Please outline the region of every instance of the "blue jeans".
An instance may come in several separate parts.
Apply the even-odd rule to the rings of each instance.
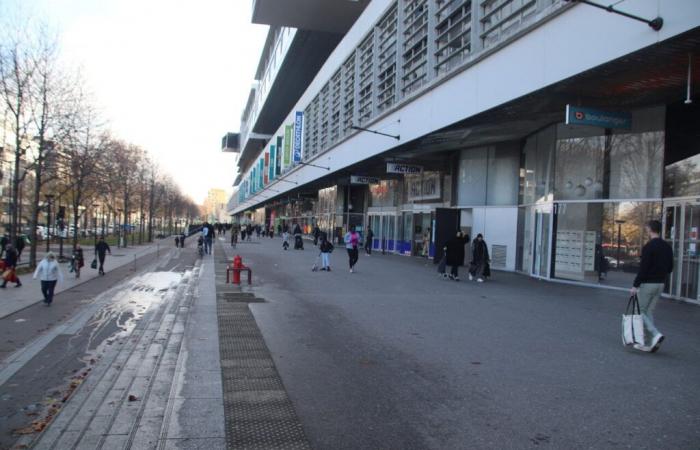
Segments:
[[[664,285],[663,283],[644,283],[639,286],[637,294],[641,313],[643,318],[645,331],[645,342],[652,339],[652,338],[660,333],[655,326],[653,319],[653,312],[663,291]]]
[[[205,251],[207,254],[211,253],[212,245],[212,238],[208,237],[205,240]]]
[[[328,268],[330,265],[329,259],[330,255],[330,253],[326,253],[322,252],[321,255],[322,264],[322,268]]]

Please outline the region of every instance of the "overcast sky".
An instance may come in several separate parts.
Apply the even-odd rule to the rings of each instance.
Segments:
[[[16,9],[21,3],[21,8],[36,17],[46,19],[59,33],[62,59],[80,67],[114,135],[147,149],[196,202],[202,202],[208,189],[215,187],[231,190],[235,171],[234,155],[220,153],[220,140],[226,131],[239,131],[241,113],[247,98],[268,27],[250,24],[252,0],[0,0],[1,9]]]

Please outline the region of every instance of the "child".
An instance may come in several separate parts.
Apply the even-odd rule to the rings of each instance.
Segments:
[[[330,255],[334,248],[333,246],[327,238],[325,234],[321,234],[320,253],[321,251],[322,268],[319,270],[326,271],[331,271],[329,259]]]

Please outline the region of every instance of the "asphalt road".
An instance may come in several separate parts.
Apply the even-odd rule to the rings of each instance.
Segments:
[[[25,443],[32,434],[22,436],[17,430],[26,429],[33,422],[43,420],[56,404],[59,410],[78,385],[86,378],[106,347],[112,345],[116,339],[127,335],[137,321],[147,313],[150,305],[139,303],[137,294],[124,299],[123,290],[131,288],[129,281],[150,270],[182,272],[193,267],[196,256],[193,247],[181,251],[173,250],[158,257],[154,254],[137,259],[135,263],[110,271],[104,276],[57,294],[50,308],[39,303],[0,320],[0,360],[29,345],[36,348],[35,354],[3,384],[0,379],[0,449],[10,448],[21,438]],[[84,317],[75,330],[56,331],[79,316]],[[43,345],[36,340],[42,337],[48,338]]]
[[[627,300],[626,293],[537,281],[520,275],[495,272],[494,280],[483,284],[438,279],[432,263],[412,258],[362,254],[355,274],[348,273],[346,252],[340,247],[332,254],[333,272],[310,272],[317,252],[308,242],[304,251],[282,251],[280,239],[263,239],[262,243],[241,244],[228,255],[240,254],[254,272],[256,294],[268,303],[250,305],[313,447],[320,449],[509,449],[536,448],[577,449],[591,448],[700,449],[700,307],[666,300],[657,308],[657,325],[668,337],[658,354],[643,354],[620,345],[620,317]]]

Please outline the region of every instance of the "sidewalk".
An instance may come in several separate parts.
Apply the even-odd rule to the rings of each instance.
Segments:
[[[8,283],[7,288],[0,291],[0,319],[10,315],[43,300],[40,287],[40,281],[32,279],[32,273],[26,273],[20,276],[22,287],[16,289],[13,283]],[[112,248],[112,255],[107,254],[105,262],[105,270],[107,271],[124,266],[143,256],[171,248],[173,245],[170,239],[163,239],[151,244],[122,248]],[[85,266],[82,270],[80,279],[76,279],[74,274],[69,273],[69,263],[60,264],[64,277],[64,282],[57,285],[56,294],[91,280],[99,276],[98,271],[89,268],[94,256],[92,250],[85,249]],[[43,252],[39,255],[43,258]]]

